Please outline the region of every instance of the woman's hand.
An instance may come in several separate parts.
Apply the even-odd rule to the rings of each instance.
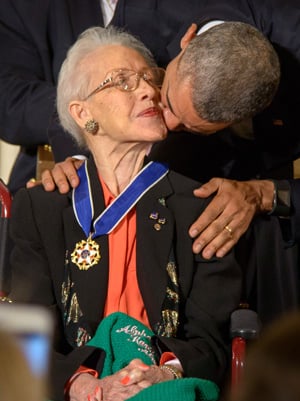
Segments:
[[[99,401],[103,400],[103,393],[101,385],[101,381],[88,373],[80,373],[72,383],[69,389],[69,401]]]
[[[112,375],[98,380],[88,373],[81,373],[74,381],[70,387],[69,392],[69,400],[72,401],[124,401],[136,394],[144,388],[137,383],[132,383],[126,386],[121,382],[127,373],[121,371]]]
[[[156,365],[152,365],[150,366],[144,365],[142,361],[138,359],[133,359],[128,366],[121,371],[122,377],[121,383],[125,386],[129,386],[135,384],[143,388],[148,387],[156,383],[174,379],[174,376],[171,371],[163,369]]]
[[[134,359],[124,368],[114,374],[101,379],[97,379],[91,375],[86,373],[82,373],[75,379],[70,387],[69,393],[70,401],[123,401],[133,396],[138,393],[143,389],[159,382],[169,380],[173,378],[172,372],[162,370],[156,365],[151,366],[145,365],[140,359]]]

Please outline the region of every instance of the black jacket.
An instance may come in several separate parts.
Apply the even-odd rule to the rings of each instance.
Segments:
[[[239,305],[241,293],[241,271],[232,252],[223,258],[213,258],[209,261],[192,253],[192,242],[187,229],[208,203],[194,197],[193,190],[200,184],[171,171],[143,196],[136,205],[137,219],[137,273],[138,283],[152,329],[155,333],[162,317],[168,281],[167,266],[171,259],[177,267],[179,287],[179,326],[175,337],[159,337],[160,348],[168,347],[180,360],[186,375],[206,378],[220,383],[228,368],[229,324],[230,313]],[[71,194],[62,195],[57,192],[47,193],[39,187],[32,190],[20,190],[13,203],[11,230],[15,245],[12,255],[12,290],[10,297],[15,301],[41,304],[51,308],[56,317],[57,329],[53,369],[52,400],[62,400],[63,385],[81,363],[102,371],[103,352],[90,347],[74,347],[79,329],[84,328],[92,335],[103,317],[108,281],[108,235],[95,238],[101,249],[101,260],[86,271],[79,270],[69,256],[77,243],[86,238],[74,215]],[[95,165],[90,161],[89,171],[96,216],[103,210],[104,204],[102,192]],[[65,315],[69,316],[66,292],[69,298],[75,293],[83,316],[77,328],[66,322]],[[148,217],[155,211],[167,221],[158,232],[154,227],[155,221]],[[66,285],[68,277],[73,284],[71,289]]]

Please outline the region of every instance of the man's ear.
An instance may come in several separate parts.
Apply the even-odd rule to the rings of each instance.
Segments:
[[[180,44],[182,50],[185,49],[185,48],[189,43],[196,35],[197,31],[197,25],[194,23],[190,25],[190,26],[182,38]]]
[[[84,128],[86,121],[91,118],[89,111],[86,109],[81,101],[74,101],[69,104],[69,112],[78,125],[82,128]]]

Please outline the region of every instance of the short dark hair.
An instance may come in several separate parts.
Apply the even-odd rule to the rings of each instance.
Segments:
[[[211,122],[237,122],[253,116],[261,111],[270,104],[278,88],[280,77],[280,63],[276,52],[271,44],[265,36],[251,25],[239,22],[225,22],[211,28],[192,39],[186,48],[178,64],[178,76],[183,80],[189,80],[191,84],[193,105],[200,117]]]

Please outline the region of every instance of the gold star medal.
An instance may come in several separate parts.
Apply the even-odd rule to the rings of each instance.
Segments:
[[[101,258],[99,246],[95,241],[88,237],[87,240],[83,240],[76,244],[75,248],[71,255],[71,259],[73,263],[77,265],[80,270],[87,270],[94,265],[98,263]]]
[[[77,171],[80,181],[80,185],[73,189],[72,203],[74,214],[79,225],[82,229],[88,240],[83,240],[76,244],[75,248],[71,255],[72,262],[81,270],[87,270],[94,265],[98,263],[101,257],[100,254],[99,245],[92,239],[104,235],[108,235],[119,223],[136,204],[141,197],[168,173],[168,169],[164,164],[153,162],[148,163],[122,192],[97,217],[94,217],[94,208],[91,189],[91,182],[88,174],[87,161]],[[157,220],[159,230],[162,224],[165,224],[165,219],[155,215],[153,219]]]

